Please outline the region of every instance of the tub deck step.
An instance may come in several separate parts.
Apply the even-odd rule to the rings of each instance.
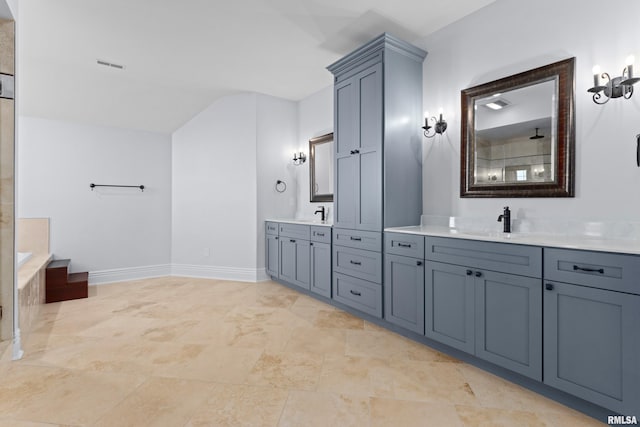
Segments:
[[[45,299],[46,303],[56,302],[84,298],[88,298],[88,272],[83,272],[69,273],[70,265],[71,261],[69,259],[51,260],[46,269],[46,280]]]

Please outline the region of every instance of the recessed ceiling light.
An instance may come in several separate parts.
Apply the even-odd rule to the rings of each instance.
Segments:
[[[489,108],[493,110],[499,110],[509,105],[509,103],[502,100],[496,100],[496,101],[485,104],[484,105]]]
[[[113,63],[103,60],[97,59],[96,61],[98,65],[100,65],[104,66],[118,69],[123,70],[125,69],[125,66],[123,65]]]

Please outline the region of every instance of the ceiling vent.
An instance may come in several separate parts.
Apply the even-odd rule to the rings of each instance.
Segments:
[[[113,63],[103,60],[97,59],[97,64],[108,67],[124,70],[125,66],[123,65]]]

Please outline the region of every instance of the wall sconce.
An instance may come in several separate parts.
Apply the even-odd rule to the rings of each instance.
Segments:
[[[306,155],[302,152],[298,152],[300,153],[294,153],[293,158],[293,163],[296,165],[301,165],[306,162]]]
[[[424,131],[424,136],[428,138],[433,138],[437,134],[443,134],[447,128],[447,124],[443,117],[442,111],[440,111],[438,120],[434,117],[429,118],[427,113],[425,113],[425,124],[422,128]],[[434,126],[429,126],[430,119],[434,124]],[[433,129],[433,133],[429,132]]]
[[[640,78],[634,77],[633,72],[634,56],[629,56],[626,62],[626,66],[623,70],[621,76],[612,78],[607,72],[600,74],[600,67],[596,65],[593,69],[594,86],[587,91],[593,94],[593,101],[597,104],[601,105],[606,103],[612,98],[616,98],[623,97],[627,99],[631,98],[633,94],[633,85],[640,80]],[[604,101],[600,101],[603,93],[606,98]],[[605,79],[604,83],[600,79]]]

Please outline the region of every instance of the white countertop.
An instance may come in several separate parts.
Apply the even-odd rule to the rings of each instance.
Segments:
[[[640,241],[633,239],[610,239],[587,236],[558,235],[539,233],[512,233],[463,231],[443,226],[431,225],[386,228],[384,232],[390,232],[414,234],[429,236],[445,237],[484,241],[552,247],[559,248],[576,249],[640,255]]]
[[[266,219],[265,221],[273,222],[286,223],[304,225],[317,226],[330,227],[334,224],[328,221],[322,222],[319,220],[292,219]]]

